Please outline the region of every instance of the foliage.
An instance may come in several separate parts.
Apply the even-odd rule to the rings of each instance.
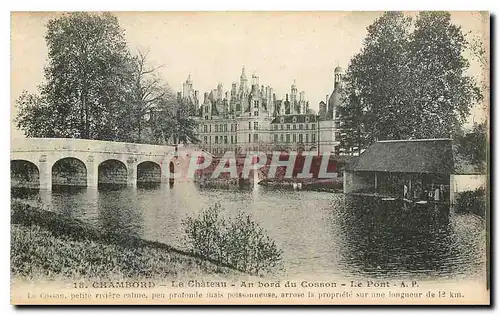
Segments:
[[[486,212],[487,200],[486,191],[483,187],[479,187],[473,191],[468,191],[462,192],[457,200],[456,209],[457,213],[472,213],[484,217]]]
[[[282,252],[258,224],[251,220],[250,215],[245,215],[240,212],[233,218],[229,220],[225,219],[221,214],[221,207],[219,203],[200,213],[197,218],[188,218],[183,221],[183,225],[187,236],[187,242],[194,252],[208,258],[216,260],[220,263],[229,265],[241,270],[254,274],[259,274],[271,272],[280,263]]]
[[[197,122],[189,116],[189,107],[186,107],[181,101],[174,98],[173,95],[167,95],[159,104],[155,114],[155,118],[153,124],[153,133],[158,143],[169,143],[178,144],[197,143],[200,141],[196,134]]]
[[[178,114],[182,109],[165,111],[159,108],[180,107],[169,86],[162,81],[157,71],[158,67],[149,67],[147,59],[148,53],[140,51],[134,56],[129,51],[117,18],[109,13],[84,13],[76,12],[62,15],[50,21],[47,25],[46,41],[48,48],[48,63],[45,68],[44,81],[38,88],[38,93],[32,94],[25,91],[16,101],[19,111],[16,121],[18,127],[29,137],[62,137],[160,144],[170,141],[188,142],[197,140],[195,136],[196,122],[187,117]],[[157,130],[163,130],[160,138]]]
[[[482,97],[474,79],[465,74],[470,64],[463,56],[467,46],[466,38],[459,27],[451,23],[450,14],[445,12],[421,12],[413,24],[411,18],[401,12],[387,12],[370,25],[361,52],[353,57],[345,75],[344,104],[339,110],[341,126],[344,130],[340,145],[346,150],[353,147],[365,148],[376,140],[449,137],[465,120],[469,114],[471,106]]]
[[[489,146],[488,131],[485,122],[478,124],[474,124],[471,132],[455,136],[455,149],[454,153],[455,155],[461,163],[456,163],[461,167],[473,166],[473,172],[485,173],[487,170],[487,150]]]
[[[175,249],[164,244],[116,235],[100,231],[87,226],[78,220],[67,218],[50,211],[44,211],[39,206],[33,207],[14,200],[12,204],[11,246],[10,265],[12,276],[30,279],[36,278],[53,279],[120,279],[129,278],[135,280],[145,278],[162,279],[166,276],[184,276],[188,274],[212,274],[216,273],[229,274],[237,272]]]
[[[76,13],[64,14],[48,22],[47,27],[46,40],[48,48],[48,63],[45,68],[44,82],[39,88],[39,95],[23,94],[17,102],[20,107],[20,113],[17,120],[18,127],[31,137],[74,137],[78,138],[110,140],[115,138],[118,127],[115,117],[123,114],[120,105],[124,103],[129,76],[128,53],[122,29],[119,27],[117,18],[108,13],[98,14]]]

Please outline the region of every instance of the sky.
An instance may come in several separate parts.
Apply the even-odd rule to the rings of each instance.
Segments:
[[[304,91],[311,108],[317,109],[319,104],[333,89],[333,71],[336,66],[347,67],[352,56],[360,52],[367,28],[382,12],[318,12],[115,12],[121,26],[125,31],[125,36],[131,51],[149,51],[148,57],[150,66],[163,66],[158,70],[161,77],[176,91],[181,91],[183,83],[190,74],[195,89],[200,91],[200,95],[215,88],[221,82],[225,91],[230,90],[231,83],[238,80],[244,65],[250,83],[252,74],[259,76],[259,84],[273,86],[278,99],[284,98],[294,80],[299,91]],[[17,112],[15,101],[24,89],[34,93],[43,78],[43,68],[47,60],[47,50],[44,37],[46,23],[56,15],[52,13],[26,13],[11,14],[11,116]],[[463,31],[489,35],[485,31],[488,27],[479,13],[452,12],[452,21],[462,26]],[[474,75],[479,75],[479,67],[473,63],[470,72]],[[20,132],[13,127],[12,137],[20,136]],[[481,114],[475,111],[476,116]]]

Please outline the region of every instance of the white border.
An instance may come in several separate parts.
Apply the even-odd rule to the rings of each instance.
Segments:
[[[451,1],[423,0],[412,2],[398,0],[382,1],[364,1],[356,0],[336,1],[329,3],[317,0],[295,1],[248,0],[243,2],[238,2],[229,0],[193,1],[184,0],[175,2],[140,0],[142,1],[118,1],[105,3],[101,0],[88,0],[76,2],[47,0],[43,1],[16,1],[12,3],[2,2],[0,29],[2,36],[1,46],[2,62],[2,106],[0,106],[0,116],[7,132],[0,138],[2,150],[0,165],[1,185],[1,199],[5,203],[1,213],[0,244],[1,269],[0,294],[0,314],[10,314],[17,310],[10,306],[9,238],[10,192],[9,188],[10,174],[9,176],[10,117],[10,11],[63,11],[67,10],[122,11],[158,11],[162,10],[177,11],[190,11],[201,10],[205,11],[272,10],[290,10],[295,11],[308,10],[339,10],[343,11],[360,10],[366,11],[397,10],[485,10],[498,14],[498,1],[477,0],[473,1],[455,0]],[[91,309],[95,314],[102,314],[124,312],[140,313],[143,309]],[[478,309],[462,309],[425,309],[426,313],[460,312],[475,313]],[[176,313],[193,312],[199,313],[203,309],[160,309],[154,308],[147,311]],[[340,312],[354,312],[387,313],[391,309],[377,309],[373,310],[361,309],[339,309]],[[309,312],[313,309],[303,309],[298,310],[286,309],[273,309],[273,312]],[[29,309],[29,313],[53,313],[55,309]],[[409,312],[422,312],[424,309],[397,309],[397,313],[405,314]],[[65,313],[80,312],[88,312],[89,309],[80,310],[74,308],[59,310]],[[238,313],[260,312],[264,309],[255,309],[249,310],[239,309]],[[210,309],[206,312],[213,313],[222,311],[233,313],[235,309],[218,310]],[[500,111],[496,110],[495,116],[490,120],[499,122]],[[314,309],[316,311],[331,312],[331,309]],[[499,196],[499,187],[494,189],[494,195]],[[498,223],[499,214],[496,214],[494,223]],[[498,244],[494,241],[496,251],[498,254]],[[492,42],[498,38],[496,32]],[[493,87],[498,88],[498,80]],[[497,186],[492,183],[492,188]]]

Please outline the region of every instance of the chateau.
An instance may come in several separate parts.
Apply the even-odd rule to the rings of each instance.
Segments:
[[[200,141],[200,148],[216,155],[221,155],[228,151],[232,151],[239,154],[251,151],[260,151],[269,152],[277,150],[292,151],[310,151],[339,153],[338,147],[340,135],[337,109],[341,102],[340,93],[342,86],[343,69],[339,67],[335,68],[333,79],[333,91],[326,97],[326,102],[320,102],[318,113],[311,109],[303,91],[299,93],[294,80],[289,94],[287,93],[284,99],[277,99],[272,87],[259,84],[259,76],[252,75],[250,85],[243,66],[241,73],[239,83],[233,82],[230,91],[223,92],[223,85],[219,83],[217,88],[203,94],[203,103],[199,99],[199,93],[193,89],[193,84],[190,77],[183,83],[182,93],[178,92],[178,98],[189,107],[190,113],[198,123],[198,134]]]

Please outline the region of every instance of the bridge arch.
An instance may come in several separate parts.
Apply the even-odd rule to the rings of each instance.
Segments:
[[[11,187],[16,188],[25,188],[38,189],[40,186],[40,174],[39,169],[36,164],[30,161],[21,159],[16,159],[10,161],[11,175]]]
[[[161,167],[158,163],[151,161],[144,161],[137,165],[137,184],[150,183],[161,183]]]
[[[128,172],[126,164],[119,160],[115,159],[108,159],[101,162],[98,166],[98,185],[105,184],[109,184],[126,185],[128,181],[127,180],[127,176]]]
[[[87,186],[87,168],[84,162],[77,158],[73,157],[66,157],[58,160],[54,163],[51,170],[52,176],[52,186],[78,186],[83,187]]]

